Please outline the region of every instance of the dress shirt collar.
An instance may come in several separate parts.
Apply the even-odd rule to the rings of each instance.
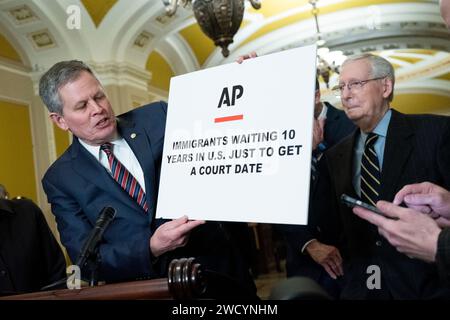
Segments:
[[[100,161],[101,153],[100,146],[93,146],[86,143],[83,140],[79,139],[80,144],[90,153],[98,160]],[[115,139],[109,142],[115,146],[124,146],[125,144],[125,142],[123,138],[119,136]]]
[[[386,138],[388,128],[392,114],[392,111],[393,110],[389,109],[382,118],[372,132],[376,134],[381,137]],[[368,134],[369,133],[365,133],[361,130],[359,130],[360,136],[360,138],[363,144],[362,143],[362,148],[364,148],[364,144],[367,138]]]
[[[373,131],[373,132],[379,136],[384,137],[386,137],[388,128],[392,114],[392,110],[390,108],[385,114],[381,120],[377,125]]]

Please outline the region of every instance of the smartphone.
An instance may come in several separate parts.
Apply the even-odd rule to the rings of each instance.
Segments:
[[[390,218],[387,216],[376,207],[372,205],[366,203],[362,201],[349,196],[345,194],[341,194],[341,201],[345,204],[351,208],[358,206],[369,210],[373,212],[384,216],[388,218]]]

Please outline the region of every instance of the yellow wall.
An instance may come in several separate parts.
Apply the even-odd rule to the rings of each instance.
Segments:
[[[359,7],[366,7],[372,5],[376,5],[400,3],[422,3],[428,1],[422,0],[349,0],[345,1],[337,1],[319,8],[319,16],[331,13],[338,11]],[[309,19],[313,17],[311,11],[312,7],[309,5],[306,11],[294,13],[280,19],[274,19],[274,21],[262,27],[240,44],[240,47],[264,35],[305,19]],[[262,7],[258,10],[250,9],[252,12],[262,14],[267,18],[281,13],[287,10],[297,7],[300,5],[309,3],[305,0],[294,0],[284,1],[280,5],[278,0],[267,0],[262,3]]]
[[[152,77],[150,83],[153,86],[163,90],[168,91],[170,86],[170,80],[174,73],[170,66],[162,56],[158,52],[154,51],[149,55],[146,65],[146,69],[152,73]]]
[[[54,130],[55,143],[56,151],[56,155],[57,157],[61,156],[68,147],[70,143],[69,134],[68,132],[61,129],[54,124],[53,126]]]
[[[32,140],[29,111],[28,106],[2,101],[0,101],[0,148],[2,155],[0,158],[0,183],[4,185],[8,190],[11,197],[18,196],[24,196],[37,202],[36,184]]]
[[[98,27],[111,8],[116,4],[117,0],[81,0],[81,1],[91,17],[96,27]]]
[[[394,96],[394,99],[391,105],[400,112],[412,114],[430,113],[443,114],[450,114],[450,96],[433,95],[435,94],[416,93],[418,94],[398,94]]]
[[[20,56],[11,44],[4,36],[0,34],[0,57],[6,58],[17,62],[21,62],[21,60]]]
[[[215,48],[214,42],[203,33],[199,25],[196,23],[188,27],[187,27],[179,32],[182,37],[184,38],[191,48],[193,50],[194,54],[197,58],[199,65],[203,65],[207,59],[211,54]]]

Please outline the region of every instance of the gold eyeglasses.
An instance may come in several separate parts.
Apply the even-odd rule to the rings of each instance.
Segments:
[[[346,84],[340,84],[332,88],[333,93],[337,96],[341,96],[342,92],[346,86],[349,91],[354,92],[360,90],[364,85],[370,81],[383,79],[387,77],[385,76],[381,77],[379,77],[365,80],[357,81],[352,81]]]

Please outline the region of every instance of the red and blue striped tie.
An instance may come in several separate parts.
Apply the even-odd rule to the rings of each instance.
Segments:
[[[145,193],[141,187],[138,182],[130,172],[126,168],[114,155],[112,151],[113,145],[109,142],[101,145],[100,149],[104,151],[107,156],[112,176],[117,182],[143,209],[146,213],[148,210],[148,206],[146,201],[146,197]]]

